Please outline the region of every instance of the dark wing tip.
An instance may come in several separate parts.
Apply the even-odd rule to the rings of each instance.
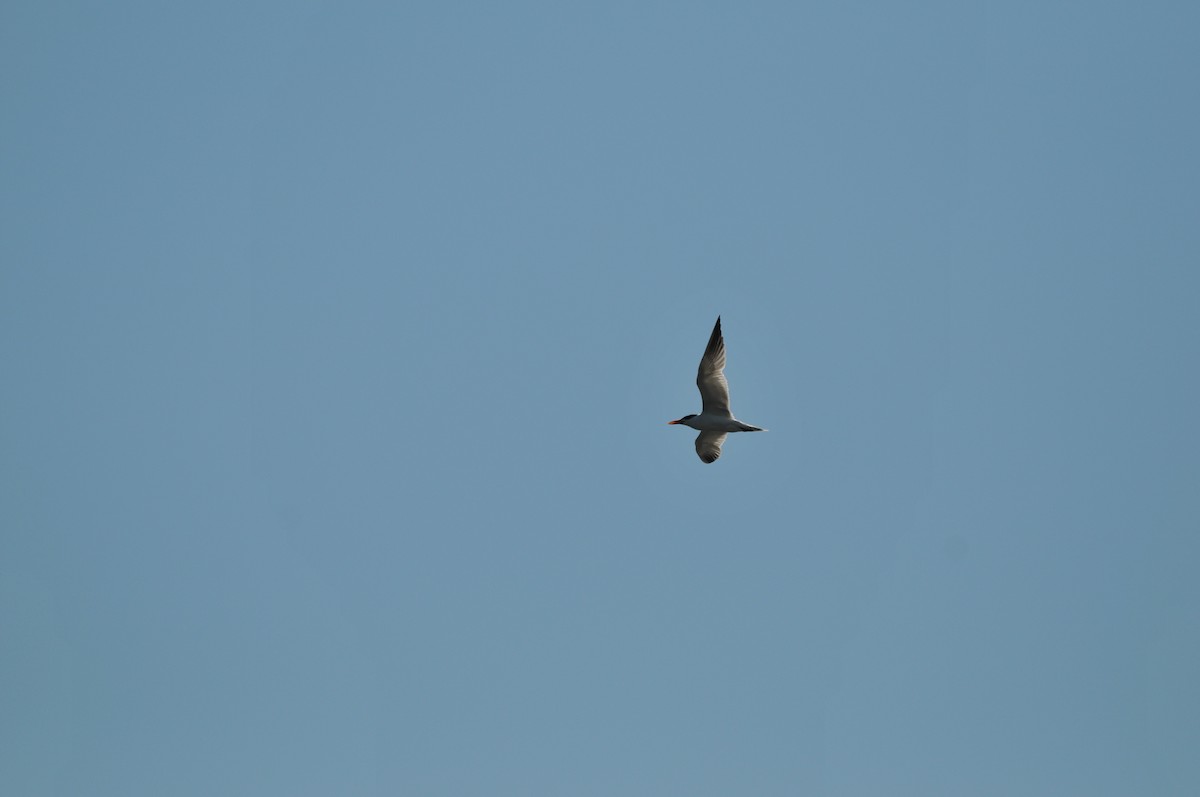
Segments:
[[[706,464],[710,464],[716,461],[720,456],[720,454],[701,454],[700,457],[701,461]]]
[[[705,350],[706,355],[715,353],[723,344],[723,338],[720,317],[718,317]]]

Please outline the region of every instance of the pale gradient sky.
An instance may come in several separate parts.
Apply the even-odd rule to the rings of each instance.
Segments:
[[[8,795],[542,795],[1119,796],[1200,794],[1200,375],[1200,6],[1182,2],[1040,2],[996,3],[8,3],[0,18],[0,671],[0,793]],[[716,465],[699,463],[688,431],[664,423],[699,408],[694,370],[716,315],[723,315],[735,413],[771,432],[731,437]]]

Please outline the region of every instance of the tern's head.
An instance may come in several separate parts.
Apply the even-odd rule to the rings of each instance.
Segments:
[[[669,425],[678,424],[683,424],[687,421],[693,418],[698,417],[694,414],[688,414],[677,420],[669,421],[668,423]]]

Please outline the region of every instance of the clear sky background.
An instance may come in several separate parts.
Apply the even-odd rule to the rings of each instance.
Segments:
[[[1200,793],[1200,376],[1200,6],[1188,2],[602,3],[9,3],[0,14],[0,524],[0,791],[7,795],[1179,795]],[[724,320],[735,413],[769,433],[731,436],[719,463],[701,464],[690,432],[664,422],[699,409],[694,370],[717,314]]]

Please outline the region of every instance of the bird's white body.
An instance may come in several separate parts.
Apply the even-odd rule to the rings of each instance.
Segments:
[[[713,414],[702,412],[701,414],[680,420],[676,423],[701,431],[725,432],[760,431],[764,430],[744,423],[734,418],[729,414]]]
[[[721,456],[721,448],[728,433],[737,432],[766,431],[736,420],[729,407],[729,387],[723,372],[726,362],[725,346],[721,329],[720,317],[718,317],[698,369],[696,383],[701,394],[703,407],[701,413],[689,415],[668,423],[687,426],[700,431],[695,442],[696,453],[704,463],[710,464]]]

